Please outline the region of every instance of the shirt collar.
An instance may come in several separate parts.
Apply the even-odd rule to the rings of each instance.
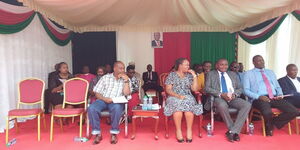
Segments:
[[[261,69],[257,68],[254,68],[255,71],[259,72],[262,71],[260,70],[265,71],[265,68]]]
[[[297,77],[294,79],[290,77],[287,75],[287,77],[291,80],[297,80]]]

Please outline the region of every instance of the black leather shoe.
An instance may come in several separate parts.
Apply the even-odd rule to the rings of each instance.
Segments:
[[[234,142],[234,134],[229,131],[228,130],[225,134],[228,141],[230,142]]]
[[[273,130],[266,130],[266,136],[273,136]]]
[[[94,145],[99,144],[102,139],[102,135],[98,134],[97,134],[93,142]]]
[[[238,134],[236,132],[234,135],[234,141],[240,141],[240,138]]]
[[[112,134],[111,137],[111,142],[110,140],[111,144],[116,144],[118,141],[117,135],[116,134]]]
[[[186,143],[191,143],[192,141],[192,139],[186,139]]]
[[[178,144],[179,143],[183,143],[184,141],[184,139],[177,139]]]

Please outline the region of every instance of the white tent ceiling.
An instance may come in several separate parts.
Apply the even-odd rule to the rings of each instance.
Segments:
[[[232,32],[241,30],[254,25],[300,8],[300,0],[18,0],[29,7],[43,14],[67,28],[76,32],[97,31],[160,31],[175,32],[184,31],[188,32],[197,31],[228,31]]]

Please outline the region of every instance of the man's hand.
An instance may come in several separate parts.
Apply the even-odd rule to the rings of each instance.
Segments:
[[[108,103],[108,104],[113,102],[111,98],[105,98],[102,100],[106,103]]]
[[[233,100],[229,97],[228,98],[228,93],[222,93],[220,96],[221,98],[227,101]]]
[[[266,96],[260,96],[258,99],[262,101],[268,102],[272,101]]]
[[[284,98],[283,95],[279,95],[281,96],[277,96],[272,99],[276,100],[282,100]]]
[[[129,77],[124,73],[122,73],[118,75],[118,78],[122,78],[123,80],[128,81],[129,79]]]

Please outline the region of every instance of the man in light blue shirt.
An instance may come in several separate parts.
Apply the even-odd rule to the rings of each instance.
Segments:
[[[266,136],[273,136],[273,124],[279,129],[281,128],[290,121],[294,119],[299,113],[295,107],[288,103],[283,99],[283,95],[282,90],[277,80],[276,76],[272,70],[265,69],[264,61],[263,56],[257,55],[253,57],[253,63],[255,67],[254,69],[248,71],[244,74],[243,85],[245,95],[248,96],[253,107],[257,109],[261,112],[263,116],[265,121],[266,131]],[[272,110],[271,108],[275,108],[279,109],[282,113],[277,117],[273,117]]]

